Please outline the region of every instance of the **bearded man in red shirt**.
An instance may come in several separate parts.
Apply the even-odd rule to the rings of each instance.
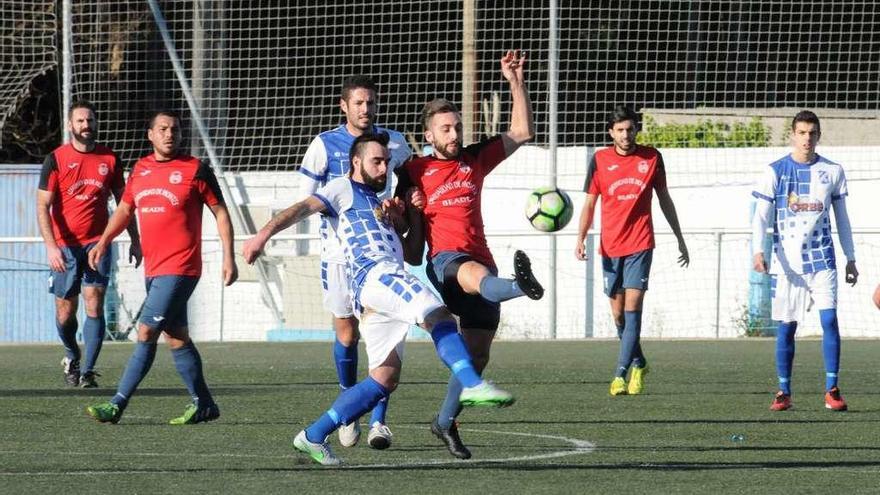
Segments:
[[[429,248],[427,274],[450,310],[460,317],[461,334],[468,346],[476,370],[481,373],[489,361],[490,347],[499,323],[501,302],[523,296],[539,300],[543,295],[543,288],[533,276],[529,259],[522,251],[516,251],[514,258],[515,279],[500,278],[485,237],[481,208],[481,193],[485,177],[498,165],[534,136],[534,126],[530,101],[524,78],[525,53],[509,51],[500,60],[502,74],[509,84],[512,98],[511,128],[505,133],[466,147],[462,146],[463,125],[458,109],[444,98],[427,102],[421,114],[425,140],[432,146],[433,155],[411,159],[401,172],[397,192],[398,197],[416,188],[423,197],[424,234]],[[464,459],[471,458],[471,453],[460,439],[455,419],[461,411],[459,402],[462,386],[454,376],[450,378],[446,397],[431,425],[432,432],[443,441],[452,455]],[[421,225],[411,226],[410,235],[421,236]]]
[[[605,293],[610,299],[612,313],[621,343],[617,366],[609,391],[612,396],[627,394],[636,395],[642,393],[644,376],[649,369],[640,344],[642,305],[648,283],[653,251],[655,246],[651,212],[652,204],[652,192],[656,190],[660,207],[678,241],[680,256],[678,260],[683,267],[689,265],[689,254],[682,235],[674,205],[667,188],[664,164],[660,153],[652,147],[637,145],[638,117],[632,109],[618,105],[609,117],[607,129],[614,146],[597,151],[592,158],[585,183],[586,200],[580,218],[575,254],[579,260],[587,260],[584,242],[592,222],[597,198],[602,197],[601,231],[599,252],[602,257]],[[631,367],[631,375],[628,385],[625,376]]]

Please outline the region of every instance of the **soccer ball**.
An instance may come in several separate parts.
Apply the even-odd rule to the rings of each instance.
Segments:
[[[535,190],[529,195],[525,210],[525,214],[527,219],[535,229],[545,232],[554,232],[560,230],[566,226],[573,216],[573,205],[569,195],[560,189],[549,187],[543,187]]]

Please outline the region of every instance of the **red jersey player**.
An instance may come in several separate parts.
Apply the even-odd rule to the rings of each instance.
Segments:
[[[587,260],[584,241],[592,223],[597,197],[602,196],[602,216],[599,252],[602,257],[606,296],[610,298],[612,313],[621,343],[617,367],[610,389],[611,395],[642,393],[644,375],[647,371],[647,364],[640,343],[641,314],[644,295],[647,289],[653,250],[655,246],[651,214],[652,191],[656,190],[661,208],[677,239],[680,253],[679,262],[684,266],[689,265],[689,256],[680,228],[674,205],[667,188],[662,156],[655,148],[636,145],[638,117],[629,107],[617,106],[608,120],[607,129],[613,141],[613,146],[597,151],[590,164],[585,184],[586,200],[581,214],[575,254],[578,259]],[[625,376],[632,365],[632,371],[628,386]]]
[[[123,165],[110,148],[96,143],[97,133],[97,119],[94,106],[86,101],[73,103],[69,112],[67,126],[72,141],[59,147],[46,157],[41,173],[37,194],[37,215],[50,266],[49,291],[55,295],[56,329],[66,349],[62,364],[66,382],[69,386],[97,387],[95,367],[105,334],[104,298],[111,267],[111,257],[107,255],[101,264],[92,269],[87,262],[87,254],[93,249],[108,221],[108,198],[112,194],[118,203],[124,190]],[[78,323],[76,318],[80,292],[84,298],[86,316],[82,331],[86,355],[80,364],[81,353],[76,338]],[[130,259],[135,258],[137,267],[141,260],[138,232],[133,222],[129,229],[131,240]]]
[[[534,279],[528,257],[519,250],[514,257],[515,279],[500,278],[485,237],[481,209],[481,191],[485,177],[501,162],[534,136],[534,128],[531,106],[524,78],[525,53],[509,51],[500,60],[502,74],[509,83],[512,99],[512,112],[509,130],[502,135],[462,148],[462,124],[459,112],[453,104],[443,99],[436,99],[426,104],[421,114],[425,139],[433,148],[433,156],[415,158],[408,162],[400,176],[398,196],[414,187],[424,195],[424,227],[429,250],[427,274],[451,311],[460,317],[461,332],[472,356],[477,371],[482,372],[488,362],[490,347],[500,319],[500,302],[525,295],[533,299],[541,299],[544,288]],[[467,460],[471,454],[461,441],[454,421],[460,411],[459,400],[461,386],[453,375],[450,379],[445,400],[431,427],[434,434],[443,440],[451,454]]]
[[[171,420],[171,424],[188,424],[214,420],[221,414],[204,380],[201,358],[188,333],[187,303],[201,275],[201,226],[203,205],[207,205],[215,216],[223,251],[223,282],[228,286],[236,280],[237,272],[233,252],[233,227],[214,173],[208,165],[191,156],[179,155],[178,150],[181,140],[180,120],[174,113],[158,112],[151,119],[148,134],[154,152],[138,161],[132,171],[122,199],[108,226],[89,256],[89,265],[96,266],[113,238],[121,232],[137,210],[140,221],[145,262],[147,293],[142,313],[138,323],[138,342],[120,380],[116,394],[110,401],[87,408],[87,413],[100,422],[117,423],[141,380],[147,375],[155,356],[157,339],[164,332],[176,366],[193,399],[182,416]]]

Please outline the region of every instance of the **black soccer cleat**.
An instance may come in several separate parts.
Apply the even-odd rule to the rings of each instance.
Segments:
[[[78,360],[72,360],[66,357],[62,359],[61,363],[63,370],[64,379],[67,386],[75,387],[80,384],[80,369]]]
[[[458,433],[457,424],[455,421],[448,429],[444,429],[439,425],[438,416],[434,416],[431,425],[431,432],[444,442],[450,454],[459,459],[470,459],[471,453],[468,449],[462,442]]]
[[[102,376],[98,373],[93,371],[83,373],[79,379],[79,386],[82,388],[96,388],[99,386],[96,380],[96,377]]]
[[[514,267],[515,277],[517,284],[527,297],[534,300],[538,300],[542,298],[544,293],[543,287],[535,278],[531,268],[531,264],[527,255],[522,250],[517,250],[514,255]]]

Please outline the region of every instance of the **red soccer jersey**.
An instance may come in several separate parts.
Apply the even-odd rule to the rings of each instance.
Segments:
[[[138,216],[146,276],[175,275],[200,276],[202,267],[201,252],[201,234],[203,205],[213,206],[223,202],[217,179],[209,166],[190,156],[181,156],[168,161],[157,161],[152,154],[141,159],[135,164],[125,188],[122,200],[135,207]]]
[[[494,261],[486,241],[481,211],[481,193],[485,177],[506,157],[503,142],[499,136],[464,148],[459,159],[439,159],[433,156],[414,158],[404,165],[405,173],[401,174],[401,191],[413,184],[425,193],[428,201],[424,211],[426,227],[426,237],[429,249],[428,257],[432,257],[443,250],[465,253],[487,266],[494,267]]]
[[[65,144],[56,149],[46,157],[41,172],[39,189],[54,193],[50,212],[54,237],[58,246],[82,246],[98,240],[106,227],[109,219],[107,201],[113,190],[120,190],[124,187],[123,167],[111,149],[101,145],[96,145],[93,151],[85,153],[79,152],[70,144]]]
[[[638,145],[634,153],[625,156],[618,154],[613,146],[596,152],[591,161],[585,184],[585,193],[601,196],[601,237],[599,251],[601,255],[608,257],[621,257],[655,247],[651,213],[653,189],[665,190],[667,186],[662,157],[656,149]]]

